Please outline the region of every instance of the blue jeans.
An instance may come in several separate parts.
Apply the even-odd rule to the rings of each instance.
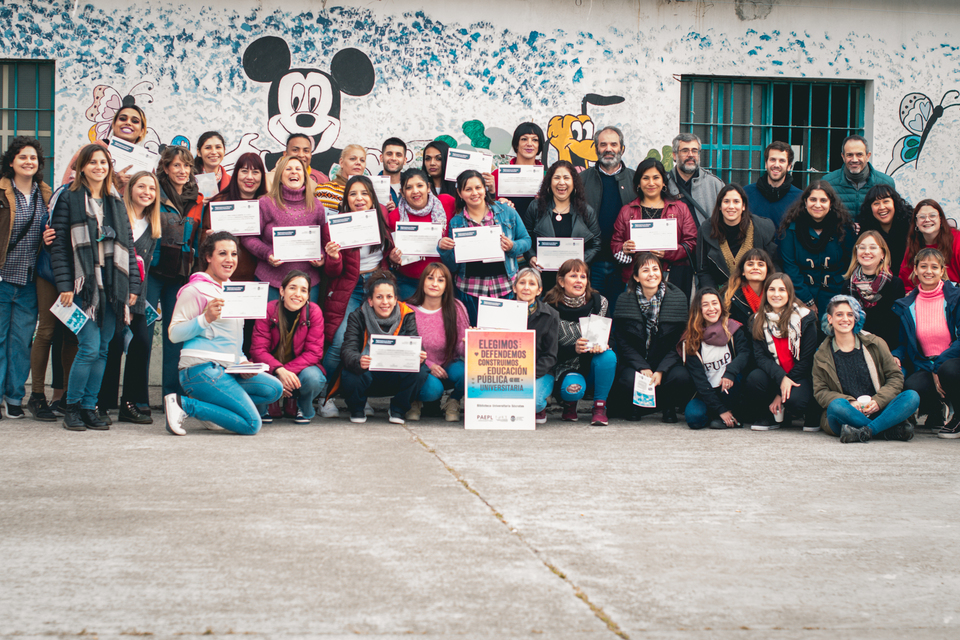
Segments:
[[[459,400],[464,396],[465,376],[465,363],[461,360],[457,360],[444,367],[448,377],[444,379],[439,379],[431,374],[427,376],[426,380],[420,390],[419,399],[424,402],[430,402],[440,400],[445,389],[452,389],[450,399]]]
[[[98,326],[94,319],[88,319],[77,335],[79,346],[70,374],[67,391],[67,404],[77,404],[84,409],[95,409],[109,351],[109,346],[116,330],[116,316],[111,304],[105,303],[103,310],[102,326]]]
[[[624,266],[614,262],[596,261],[590,266],[591,274],[591,286],[602,294],[608,300],[609,306],[608,317],[612,317],[619,294],[624,292],[626,287],[622,279],[622,273]]]
[[[871,434],[875,436],[883,431],[904,421],[916,412],[920,401],[919,395],[915,391],[908,390],[902,392],[873,418],[868,417],[844,399],[837,399],[831,402],[827,408],[827,421],[831,435],[839,436],[844,423],[856,428],[869,427]]]
[[[684,411],[685,420],[691,429],[704,429],[712,419],[719,419],[719,414],[710,409],[702,398],[698,395],[688,402]],[[739,385],[735,384],[727,393],[723,393],[721,388],[717,387],[711,390],[726,410],[731,411],[736,416],[735,408],[738,403]]]
[[[179,290],[183,285],[177,281],[171,281],[161,280],[149,274],[148,279],[147,300],[156,310],[159,305],[162,315],[161,321],[162,335],[162,383],[163,395],[182,392],[178,375],[181,343],[172,343],[169,338],[169,329]],[[150,345],[147,352],[147,361],[146,366],[148,372],[153,343],[151,331]]]
[[[316,282],[310,289],[309,296],[309,300],[314,303],[318,302],[320,287]],[[268,301],[280,300],[280,289],[270,286],[268,289]]]
[[[312,419],[315,415],[315,409],[313,405],[313,400],[321,394],[327,382],[326,378],[322,370],[316,366],[309,366],[302,370],[298,375],[301,385],[298,391],[298,399],[297,404],[305,419]],[[267,410],[267,404],[257,404],[258,411],[261,416],[265,414]]]
[[[21,405],[24,395],[25,382],[30,371],[31,342],[38,317],[37,294],[35,282],[29,282],[22,286],[0,280],[0,339],[3,343],[0,347],[0,388],[8,405]]]
[[[588,387],[594,387],[594,401],[606,401],[614,381],[617,360],[616,355],[612,350],[608,349],[602,353],[593,355],[591,359],[589,375],[586,379],[578,372],[568,372],[560,381],[560,398],[566,402],[576,402],[583,398]],[[579,385],[580,389],[574,393],[567,390],[572,385]]]
[[[360,276],[352,292],[344,315],[337,329],[331,342],[324,345],[325,349],[324,356],[322,362],[324,369],[334,375],[336,370],[340,363],[340,357],[342,344],[349,315],[358,308],[365,298],[364,285],[370,274],[366,274]]]
[[[223,367],[215,363],[204,363],[179,371],[179,377],[186,394],[182,399],[182,407],[188,416],[212,422],[230,431],[243,435],[255,435],[262,425],[257,405],[275,402],[282,396],[283,388],[279,380],[264,372],[248,379],[226,373]]]
[[[535,409],[537,413],[544,411],[547,405],[547,401],[553,390],[555,380],[553,375],[548,374],[536,380],[535,389]]]
[[[419,280],[411,278],[400,273],[396,273],[399,300],[405,301],[411,298],[415,293],[419,284]]]

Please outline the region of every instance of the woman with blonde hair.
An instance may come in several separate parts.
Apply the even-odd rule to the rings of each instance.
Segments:
[[[336,211],[343,199],[347,182],[351,177],[364,174],[366,161],[366,150],[363,146],[356,144],[349,144],[342,150],[339,162],[340,169],[336,176],[333,180],[319,185],[316,189],[316,196],[326,209]]]
[[[842,289],[843,293],[852,297],[859,302],[866,318],[862,329],[883,339],[891,351],[900,345],[897,317],[893,311],[893,304],[905,295],[904,283],[892,272],[897,267],[891,260],[891,251],[879,230],[867,230],[857,239]]]

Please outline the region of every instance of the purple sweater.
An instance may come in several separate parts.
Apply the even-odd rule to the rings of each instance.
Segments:
[[[281,200],[285,203],[285,208],[278,207],[270,197],[265,195],[259,199],[261,228],[261,236],[246,236],[240,239],[243,246],[259,260],[254,274],[259,281],[269,282],[272,287],[280,288],[283,279],[291,270],[300,270],[310,275],[312,287],[320,282],[320,270],[314,267],[308,262],[286,262],[273,268],[266,259],[273,253],[272,232],[274,227],[283,227],[317,225],[323,225],[322,240],[323,247],[329,242],[329,233],[326,227],[324,208],[320,202],[315,200],[314,212],[307,211],[305,201],[305,189],[292,190],[281,184],[280,189]]]
[[[425,363],[428,367],[438,364],[445,366],[449,362],[444,362],[445,342],[445,335],[442,311],[426,312],[419,307],[411,305],[415,312],[418,333],[422,338],[422,349],[428,354]],[[464,352],[464,338],[466,329],[469,328],[469,321],[465,307],[461,302],[455,300],[457,311],[457,336],[458,346],[456,351],[458,359],[462,359]]]

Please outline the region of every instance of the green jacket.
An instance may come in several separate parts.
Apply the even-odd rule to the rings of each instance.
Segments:
[[[827,174],[822,179],[834,188],[852,219],[856,220],[860,214],[860,210],[866,195],[872,187],[881,184],[888,185],[892,188],[896,188],[894,179],[874,168],[872,164],[868,163],[870,173],[866,182],[858,191],[846,178],[843,167]]]
[[[872,398],[882,410],[903,390],[904,380],[903,375],[893,358],[885,342],[880,338],[867,332],[861,332],[857,337],[859,345],[863,346],[866,363],[874,386],[878,391]],[[815,399],[822,408],[826,409],[833,400],[840,399],[848,401],[856,399],[848,394],[843,393],[836,369],[833,352],[836,348],[834,337],[828,337],[821,345],[815,355],[813,369],[813,387]],[[833,435],[838,435],[831,430],[824,410],[821,419],[821,427],[824,431]]]

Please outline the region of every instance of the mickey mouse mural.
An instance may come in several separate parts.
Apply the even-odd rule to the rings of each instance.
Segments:
[[[279,37],[265,36],[251,43],[244,52],[242,60],[245,73],[252,81],[270,84],[268,99],[268,132],[284,149],[290,133],[302,134],[313,140],[312,167],[326,174],[339,159],[341,150],[334,147],[341,131],[341,93],[352,96],[362,96],[370,93],[374,85],[375,72],[368,55],[354,48],[346,48],[336,53],[330,64],[330,73],[313,68],[291,68],[291,54],[287,43]],[[267,169],[272,169],[283,153],[271,152],[263,155]]]

